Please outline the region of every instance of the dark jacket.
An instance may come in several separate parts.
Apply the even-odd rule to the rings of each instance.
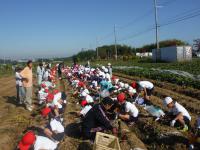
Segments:
[[[97,105],[94,105],[92,109],[88,112],[83,120],[82,125],[82,129],[85,130],[89,131],[93,128],[102,127],[108,130],[112,130],[113,127],[112,126],[110,123],[110,122],[107,116],[106,116],[104,107],[100,104],[95,104]]]

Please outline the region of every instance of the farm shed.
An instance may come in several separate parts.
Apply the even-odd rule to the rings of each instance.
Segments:
[[[160,48],[160,53],[154,49],[152,50],[152,54],[153,56],[152,57],[155,62],[156,58],[159,59],[159,57],[161,61],[171,62],[180,61],[187,61],[192,59],[192,50],[191,46],[172,46],[170,47]]]
[[[142,53],[136,53],[136,56],[143,57],[151,57],[152,55],[152,53],[150,52],[146,52]]]

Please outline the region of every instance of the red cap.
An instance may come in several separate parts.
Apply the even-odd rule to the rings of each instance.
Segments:
[[[78,84],[79,87],[83,87],[85,85],[83,81],[82,83],[81,80]]]
[[[87,101],[85,100],[84,99],[81,103],[82,108],[83,107],[87,105]]]
[[[53,94],[55,94],[59,93],[59,90],[55,89],[54,91],[53,89]]]
[[[50,93],[47,95],[47,101],[50,102],[54,99],[54,95]]]
[[[51,112],[51,109],[48,107],[46,107],[41,110],[41,114],[44,118],[45,117]]]
[[[32,145],[33,145],[36,139],[36,137],[33,131],[28,131],[22,138],[22,139],[18,145],[19,149],[22,150],[28,150],[31,146]]]
[[[43,90],[46,92],[44,93],[49,93],[49,90],[47,89]]]
[[[41,83],[41,87],[44,88],[47,86],[43,83],[42,85]]]
[[[124,93],[119,93],[121,94],[118,94],[117,98],[118,102],[122,103],[123,102],[125,101],[125,97],[126,98]]]
[[[111,76],[113,77],[110,79],[114,80],[118,78],[116,76]]]
[[[137,85],[135,81],[134,80],[131,84],[131,86],[135,89]]]

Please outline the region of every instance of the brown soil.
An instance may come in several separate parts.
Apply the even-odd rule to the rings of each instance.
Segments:
[[[140,118],[136,128],[132,128],[136,131],[138,137],[146,144],[149,149],[187,149],[188,138],[188,134],[186,133],[181,133],[179,131],[164,124],[159,123],[155,123],[155,122],[152,117],[148,115],[144,109],[140,108],[140,112],[142,116]],[[200,103],[199,99],[194,98],[182,93],[183,92],[178,92],[181,90],[174,90],[174,88],[182,89],[181,88],[181,87],[176,85],[170,84],[170,86],[169,84],[165,90],[165,86],[161,87],[156,86],[155,88],[154,96],[151,97],[151,102],[155,105],[160,106],[163,110],[167,109],[163,107],[162,103],[162,99],[166,96],[170,96],[175,100],[183,105],[190,113],[192,117],[192,125],[193,125],[199,114],[200,110]],[[134,80],[144,80],[137,77],[129,76],[123,74],[115,73],[115,76],[118,76],[121,80],[125,82],[130,83]],[[157,81],[150,80],[156,85],[158,84],[155,84]],[[179,133],[181,134],[176,135],[172,134],[173,133]],[[199,93],[200,90],[195,90]],[[170,89],[171,86],[171,91]],[[167,132],[167,137],[166,135]]]
[[[200,91],[199,89],[195,89],[190,87],[182,86],[176,85],[178,84],[174,84],[167,82],[163,82],[155,80],[149,79],[143,77],[131,76],[120,73],[113,73],[117,76],[122,77],[128,79],[137,81],[138,80],[147,80],[153,83],[154,83],[155,86],[168,90],[174,91],[174,92],[182,94],[196,99],[200,100]]]
[[[148,149],[152,149],[181,150],[187,149],[187,142],[188,142],[186,133],[181,133],[177,130],[166,125],[162,123],[155,122],[153,117],[149,116],[149,114],[143,108],[138,106],[140,110],[140,118],[137,124],[129,128],[125,123],[121,123],[121,131],[119,136],[120,144],[122,150],[128,150],[136,148]],[[0,124],[0,149],[13,150],[16,146],[21,137],[28,127],[35,125],[39,125],[42,123],[42,119],[40,118],[38,105],[36,110],[31,113],[25,110],[23,106],[18,106],[15,100],[15,92],[16,94],[15,85],[15,81],[13,77],[0,78],[0,119],[2,120]],[[80,110],[80,106],[76,104],[76,99],[72,96],[73,90],[68,84],[68,83],[63,80],[57,82],[58,87],[61,91],[65,91],[68,97],[68,104],[66,110],[64,114],[64,124],[66,128],[66,135],[64,140],[60,143],[59,148],[61,150],[92,150],[93,146],[90,141],[86,141],[82,139],[80,131],[80,120],[75,114],[76,111]],[[169,83],[165,83],[154,81],[153,82],[156,86],[154,96],[152,96],[152,100],[153,104],[159,106],[165,110],[165,108],[163,108],[161,99],[165,96],[171,96],[177,101],[184,105],[190,112],[193,118],[193,123],[197,115],[200,110],[200,102],[198,97],[200,90],[192,89],[189,93],[187,88],[174,85]],[[125,81],[129,83],[133,80],[139,80],[139,77],[132,77],[121,74],[115,74]]]

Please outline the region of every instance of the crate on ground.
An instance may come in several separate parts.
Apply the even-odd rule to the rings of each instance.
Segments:
[[[112,135],[103,133],[101,132],[97,132],[96,135],[94,144],[93,149],[94,150],[121,150],[119,143],[119,142],[118,138]]]

